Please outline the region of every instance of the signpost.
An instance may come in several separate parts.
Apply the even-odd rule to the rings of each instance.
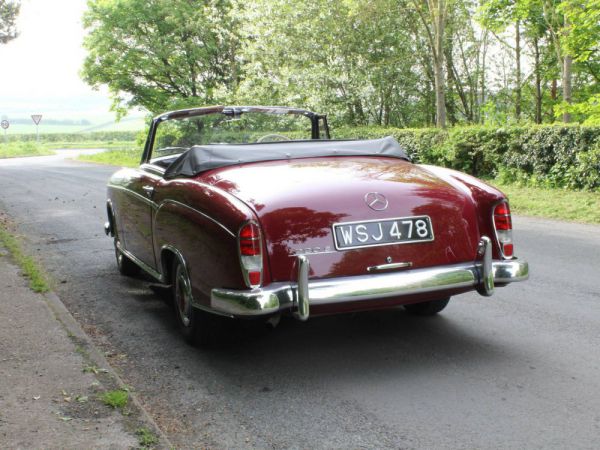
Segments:
[[[39,124],[42,118],[42,115],[40,114],[33,114],[35,115],[31,115],[31,117],[33,121],[36,125],[36,141],[39,142]]]
[[[10,125],[8,120],[2,120],[0,123],[0,125],[4,131],[4,138],[5,144],[7,141],[7,129],[9,128],[9,124]]]

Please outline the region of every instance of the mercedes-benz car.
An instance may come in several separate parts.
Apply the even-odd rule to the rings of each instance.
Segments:
[[[212,315],[275,321],[284,313],[303,321],[312,316],[401,306],[418,316],[440,313],[451,297],[474,290],[489,297],[496,287],[529,278],[528,262],[515,256],[508,198],[495,188],[471,176],[450,169],[415,163],[393,137],[370,140],[331,140],[326,116],[305,110],[280,107],[222,106],[171,111],[153,119],[138,169],[121,169],[109,179],[105,232],[113,237],[117,264],[121,274],[132,275],[141,270],[171,288],[176,317],[183,334],[189,341],[204,342],[210,338]]]

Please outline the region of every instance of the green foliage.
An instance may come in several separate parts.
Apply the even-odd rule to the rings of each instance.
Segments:
[[[374,138],[390,135],[395,137],[415,161],[443,166],[466,172],[478,177],[491,178],[499,177],[504,182],[516,182],[532,186],[561,187],[572,189],[600,190],[600,127],[582,126],[515,126],[502,128],[486,127],[457,127],[447,130],[427,129],[405,129],[374,127],[333,129],[334,138]]]
[[[0,159],[4,158],[8,158],[32,156],[40,156],[53,154],[53,152],[34,142],[10,142],[6,143],[0,142]]]
[[[159,442],[158,438],[152,431],[145,427],[142,427],[136,430],[136,434],[138,437],[138,443],[141,448],[151,448]]]
[[[129,392],[124,389],[117,389],[110,391],[104,392],[99,398],[104,404],[111,407],[115,409],[123,409],[127,405],[129,398]]]
[[[505,183],[497,179],[490,182],[508,196],[512,212],[521,215],[536,216],[561,220],[567,220],[587,223],[600,224],[600,192],[591,192],[573,191],[562,189],[525,186],[511,183]]]
[[[140,133],[144,134],[144,139],[146,133],[138,131],[95,131],[97,132],[81,133],[56,133],[40,134],[39,139],[41,143],[59,143],[102,142],[127,141],[135,141]],[[19,134],[21,135],[11,136],[11,140],[24,141],[36,141],[36,134]]]
[[[49,291],[49,287],[46,275],[44,273],[40,268],[35,260],[24,252],[21,244],[17,238],[13,235],[0,223],[0,244],[6,248],[11,254],[17,264],[20,268],[24,277],[29,281],[30,288],[35,292],[44,293]]]
[[[128,149],[114,149],[99,153],[87,155],[83,154],[78,156],[78,159],[82,161],[116,166],[131,167],[138,167],[140,164],[142,152],[141,148]]]
[[[4,44],[17,37],[17,31],[15,27],[15,22],[20,10],[20,2],[11,0],[0,0],[0,44]]]
[[[238,64],[235,51],[238,41],[236,34],[238,27],[232,10],[234,2],[225,0],[88,0],[88,10],[84,16],[84,26],[90,31],[83,44],[89,51],[82,72],[83,77],[91,86],[107,85],[113,98],[113,108],[120,113],[133,106],[141,106],[154,113],[185,107],[217,102],[235,85]]]

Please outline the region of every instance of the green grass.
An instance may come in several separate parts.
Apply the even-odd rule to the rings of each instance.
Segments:
[[[521,215],[532,216],[585,223],[600,224],[600,192],[571,191],[558,188],[523,187],[515,184],[503,184],[492,181],[491,183],[497,187],[508,196],[512,213]]]
[[[129,397],[129,391],[122,389],[115,389],[117,390],[108,391],[100,395],[99,399],[106,405],[116,409],[123,409],[127,404]]]
[[[104,152],[91,155],[81,155],[77,158],[82,161],[118,166],[131,167],[135,167],[139,166],[142,152],[139,148],[125,147],[126,148],[114,149]]]
[[[85,141],[81,142],[46,142],[40,145],[47,149],[87,149],[91,148],[98,149],[109,149],[128,150],[132,150],[137,147],[135,143],[130,141],[109,141],[105,142],[101,141]],[[138,152],[141,156],[141,151]]]
[[[159,443],[159,439],[152,431],[145,427],[142,427],[136,430],[136,434],[138,437],[138,443],[141,448],[150,448]]]
[[[0,159],[31,156],[39,156],[50,155],[55,153],[43,145],[32,142],[9,142],[7,143],[0,143]]]
[[[34,259],[23,252],[21,245],[17,238],[8,231],[0,224],[0,243],[9,251],[19,267],[20,267],[23,276],[28,279],[30,288],[35,292],[42,293],[47,292],[50,290],[46,276]]]

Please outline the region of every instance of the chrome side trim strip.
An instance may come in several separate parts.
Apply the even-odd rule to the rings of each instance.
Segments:
[[[231,231],[231,230],[221,223],[207,214],[187,205],[178,201],[170,199],[165,199],[158,205],[157,210],[157,216],[158,214],[158,210],[167,204],[173,204],[185,208],[194,212],[204,217],[217,225],[233,237],[236,237],[236,234]]]
[[[153,209],[157,209],[158,205],[153,201],[147,197],[140,194],[128,188],[121,186],[112,184],[108,184],[108,187],[123,191],[128,193],[132,195],[138,199],[146,203],[152,207]]]
[[[476,288],[481,284],[483,268],[480,262],[395,272],[308,281],[308,293],[309,306],[331,304],[443,291],[459,288]],[[243,291],[224,289],[213,289],[211,293],[211,309],[215,312],[237,316],[253,316],[266,315],[292,308],[300,303],[299,296],[305,288],[295,283],[278,282],[258,289]],[[526,261],[515,259],[508,261],[492,261],[490,273],[493,273],[495,283],[507,283],[526,280],[528,276],[528,265]]]
[[[120,251],[137,265],[143,270],[156,279],[160,282],[164,284],[164,278],[162,274],[161,274],[139,259],[129,251],[123,248],[122,244],[119,242],[117,242],[117,246]]]

